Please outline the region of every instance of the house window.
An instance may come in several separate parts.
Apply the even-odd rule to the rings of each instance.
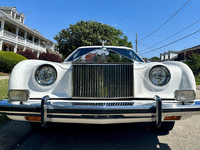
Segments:
[[[34,40],[35,43],[39,43],[39,41],[36,37]]]
[[[12,30],[9,26],[8,28],[8,31],[11,32],[12,32]]]
[[[23,32],[19,30],[18,35],[22,37],[24,37],[24,32]]]
[[[16,30],[15,26],[5,23],[5,30],[14,34],[16,34]]]
[[[33,37],[31,35],[27,35],[27,39],[31,41],[32,41]]]

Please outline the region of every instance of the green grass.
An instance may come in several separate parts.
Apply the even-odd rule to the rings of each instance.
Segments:
[[[0,93],[0,100],[6,98],[7,98],[7,94],[8,84],[8,79],[2,79],[4,80],[0,80],[0,90],[1,88]]]
[[[7,98],[7,94],[8,84],[8,79],[2,79],[4,80],[0,80],[0,90],[1,88],[0,93],[0,100],[5,99],[3,98]],[[7,116],[5,115],[0,115],[0,125],[5,123],[9,120]]]
[[[196,83],[196,85],[200,85],[200,75],[196,75],[195,77]]]

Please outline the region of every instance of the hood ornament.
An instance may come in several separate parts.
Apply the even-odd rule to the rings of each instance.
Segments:
[[[102,44],[102,48],[106,47],[105,46],[105,42],[106,44],[107,40],[100,40],[100,41]]]

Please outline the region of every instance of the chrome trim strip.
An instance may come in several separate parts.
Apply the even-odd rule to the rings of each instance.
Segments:
[[[116,119],[94,119],[96,120],[92,119],[76,119],[70,118],[72,119],[64,118],[53,118],[52,117],[51,122],[62,123],[77,123],[92,124],[111,124],[126,123],[142,122],[150,122],[154,121],[153,119],[149,118],[133,118],[135,119],[131,118],[125,119],[120,118]]]
[[[14,116],[12,115],[21,116],[41,116],[41,113],[37,113],[23,112],[6,112],[0,111],[0,114],[10,115]]]
[[[154,100],[153,98],[148,98],[134,97],[135,98],[131,97],[115,98],[108,98],[110,99],[106,98],[100,98],[84,97],[79,98],[81,97],[66,98],[65,97],[61,98],[51,98],[51,100],[92,100],[96,101],[101,100],[116,100],[114,101],[122,99],[120,100],[141,100],[145,101]],[[166,98],[162,98],[162,101],[175,101],[175,99],[173,98],[168,98],[168,99]],[[29,98],[29,100],[41,100],[41,98]]]
[[[155,116],[132,116],[116,115],[99,115],[101,116],[95,115],[83,115],[79,116],[71,115],[48,115],[48,117],[53,118],[69,118],[74,119],[72,118],[77,119],[120,119],[118,118],[124,119],[128,119],[133,118],[131,119],[146,118],[155,118]]]
[[[134,102],[111,102],[97,103],[90,103],[86,102],[88,103],[84,102],[72,102],[72,105],[75,106],[83,106],[88,107],[86,106],[91,106],[96,107],[94,106],[98,107],[101,106],[99,107],[104,106],[104,107],[111,106],[133,106],[134,104]]]

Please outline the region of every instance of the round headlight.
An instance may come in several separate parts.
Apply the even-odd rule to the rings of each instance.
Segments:
[[[37,82],[41,85],[45,85],[44,86],[53,84],[55,81],[57,77],[57,73],[54,67],[49,65],[43,65],[39,67],[38,67],[35,73],[35,78]]]
[[[165,85],[169,82],[170,78],[170,73],[168,69],[166,67],[162,66],[155,66],[150,70],[149,75],[149,77],[151,81],[154,85],[160,86],[164,86]]]

